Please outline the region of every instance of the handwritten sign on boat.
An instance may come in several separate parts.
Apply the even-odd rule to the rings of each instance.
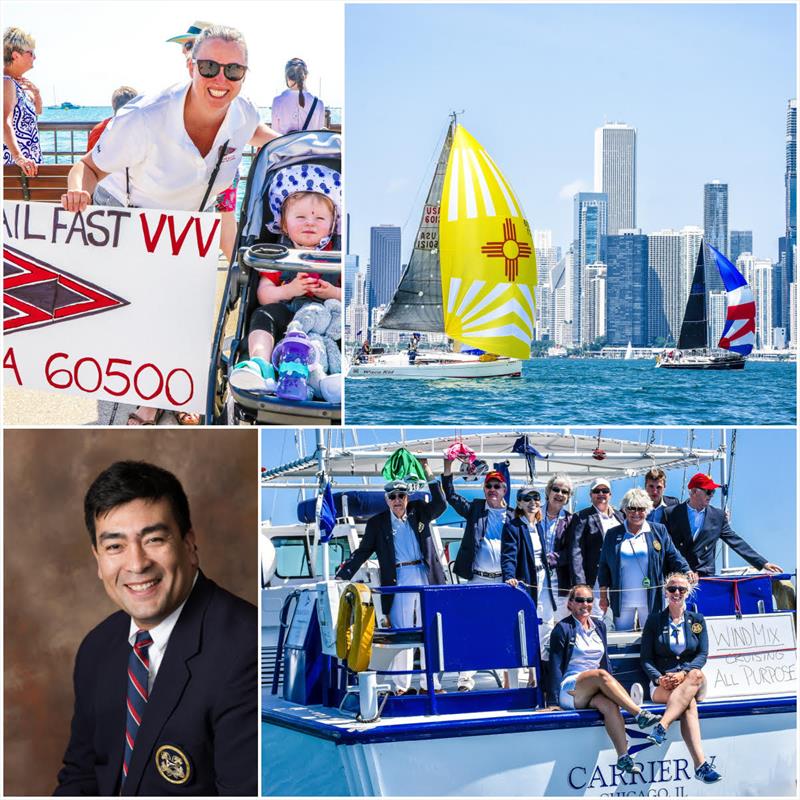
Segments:
[[[56,204],[9,202],[3,204],[4,262],[4,386],[38,388],[54,392],[184,411],[204,411],[218,254],[219,216],[212,214],[91,206],[81,213],[67,212]]]
[[[796,639],[792,613],[773,613],[760,615],[743,616],[740,620],[733,616],[706,618],[709,631],[709,658],[704,668],[707,684],[706,699],[730,699],[739,697],[768,696],[791,694],[796,690],[797,666]]]

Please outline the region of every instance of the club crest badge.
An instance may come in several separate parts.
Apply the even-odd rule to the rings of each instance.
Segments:
[[[698,623],[694,623],[691,627],[691,631],[695,634],[699,634],[702,632],[703,628],[702,624]]]
[[[418,532],[421,533],[424,531],[424,524],[423,522],[419,522],[418,525]]]
[[[662,547],[661,543],[656,539],[654,539],[653,544],[653,548],[657,551],[661,551]]]
[[[163,778],[170,783],[178,785],[185,784],[189,779],[191,772],[191,767],[188,757],[178,748],[172,745],[164,745],[159,747],[156,753],[155,760],[156,769]]]

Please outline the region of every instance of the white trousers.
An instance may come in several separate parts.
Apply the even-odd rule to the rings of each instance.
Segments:
[[[620,615],[614,617],[614,629],[617,631],[632,631],[633,629],[636,614],[638,611],[638,620],[639,630],[643,629],[649,613],[649,609],[647,603],[620,609]]]
[[[398,593],[394,595],[389,617],[392,628],[411,628],[419,625],[421,621],[420,595],[413,593]],[[427,573],[423,566],[410,566],[397,568],[398,586],[428,585]],[[413,670],[414,651],[416,647],[412,646],[398,651],[392,660],[391,670]],[[413,675],[406,673],[389,676],[396,690],[406,691],[410,688]],[[425,669],[424,648],[420,648],[420,668]],[[420,688],[427,689],[426,677],[423,673],[420,677]],[[436,689],[440,688],[440,682],[437,674],[434,678],[434,685]]]

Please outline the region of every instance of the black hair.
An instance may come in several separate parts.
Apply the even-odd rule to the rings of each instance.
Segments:
[[[122,505],[138,499],[154,502],[164,499],[168,500],[182,537],[192,528],[188,500],[180,482],[172,473],[158,466],[142,461],[117,461],[97,476],[87,491],[84,501],[85,521],[93,547],[96,547],[96,519],[114,509]]]
[[[299,91],[299,103],[300,107],[305,107],[304,88],[304,84],[308,74],[308,69],[306,64],[301,58],[292,58],[287,63],[285,69],[285,76],[288,83],[289,79],[295,83]]]

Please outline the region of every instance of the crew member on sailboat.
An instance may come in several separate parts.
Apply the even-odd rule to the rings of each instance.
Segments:
[[[675,545],[688,562],[692,570],[702,576],[711,576],[715,574],[715,562],[717,543],[720,538],[754,568],[775,573],[783,572],[781,567],[768,561],[747,544],[730,526],[723,511],[710,505],[711,499],[719,486],[708,474],[696,473],[688,483],[689,499],[666,510],[664,521]]]
[[[677,497],[669,496],[664,494],[666,486],[666,474],[661,468],[653,468],[646,473],[645,478],[645,489],[652,503],[653,508],[647,517],[647,522],[655,522],[663,524],[665,511],[669,507],[676,505],[680,502]]]

